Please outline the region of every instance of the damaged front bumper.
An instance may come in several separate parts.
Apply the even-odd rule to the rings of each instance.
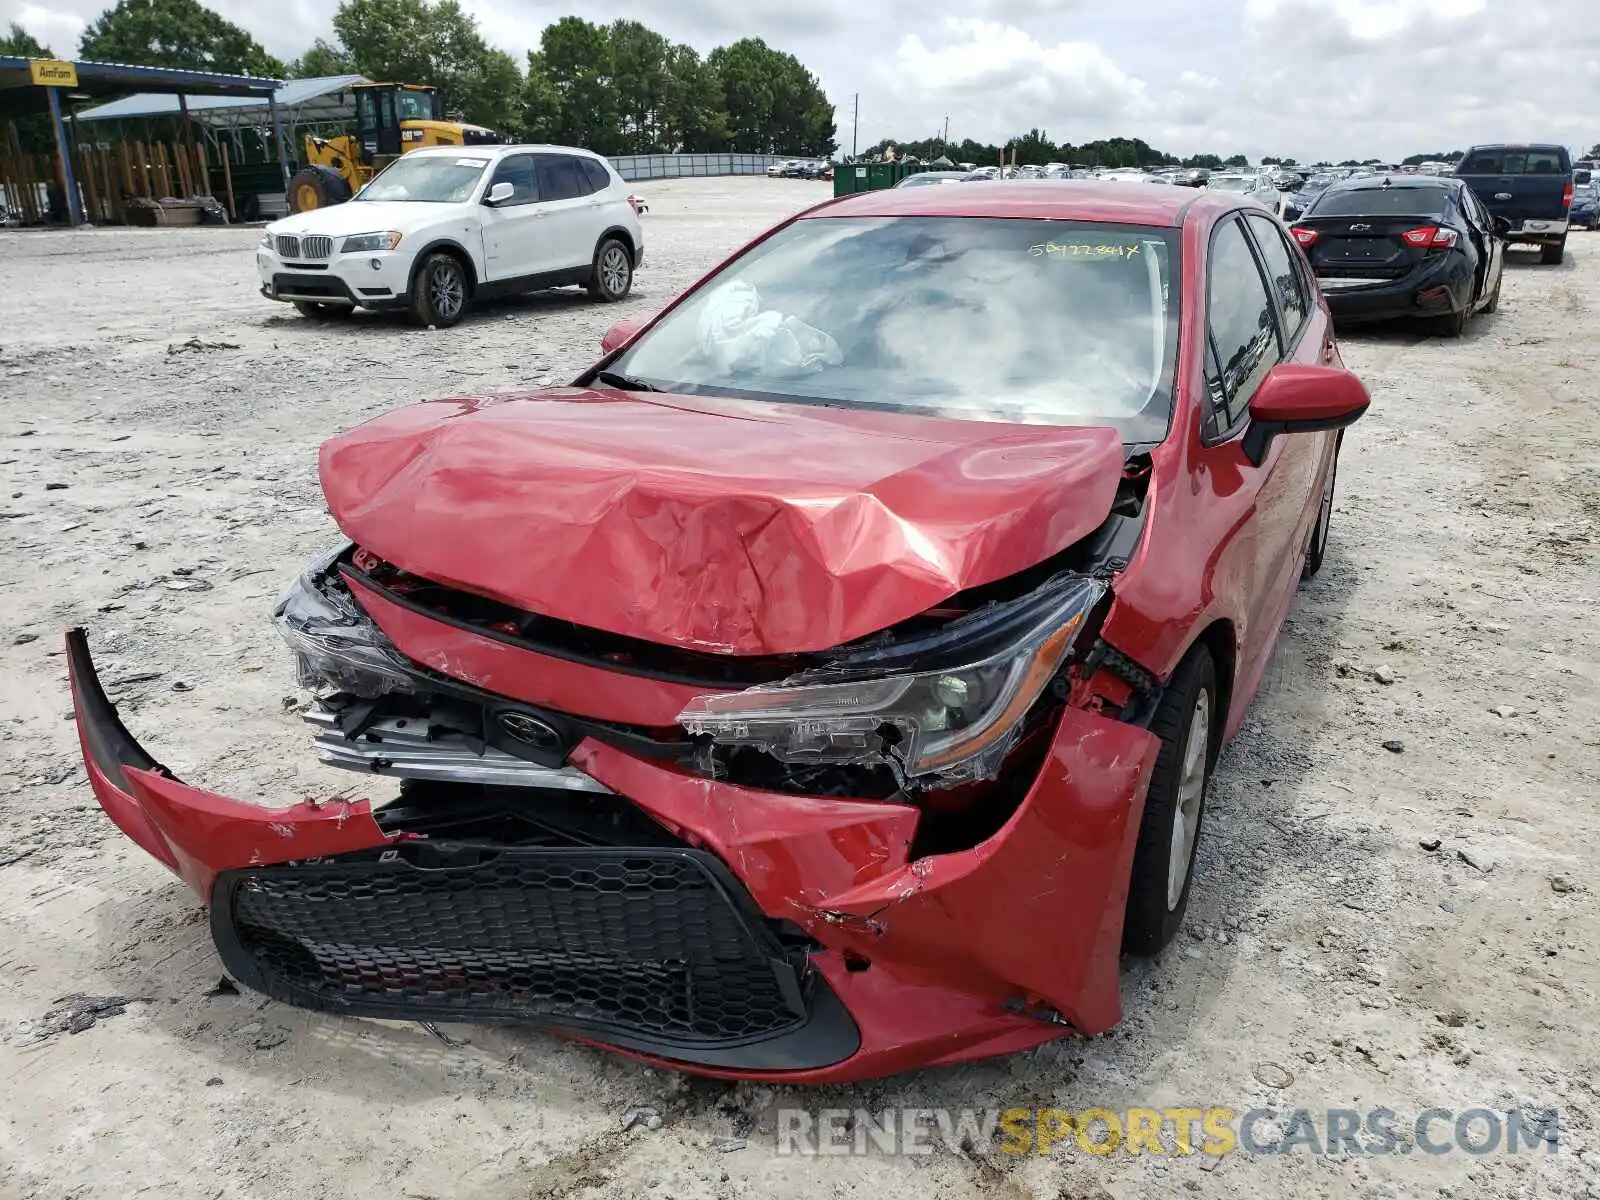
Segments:
[[[76,718],[92,789],[116,825],[191,886],[210,907],[212,933],[226,968],[243,983],[280,1001],[334,1013],[390,1018],[521,1022],[698,1073],[789,1082],[839,1082],[1028,1048],[1070,1030],[1098,1033],[1119,1020],[1118,968],[1127,879],[1158,739],[1139,726],[1068,706],[1045,736],[1042,764],[1004,824],[973,846],[939,854],[914,849],[923,810],[908,802],[772,792],[701,776],[584,720],[564,729],[560,758],[545,760],[354,708],[312,716],[323,760],[412,783],[379,803],[337,800],[267,810],[182,784],[131,738],[98,682],[82,631],[67,640]],[[457,655],[506,654],[492,639],[455,625],[444,631]],[[505,696],[458,683],[452,703],[474,703],[503,720]],[[409,657],[374,660],[432,687],[443,681]]]

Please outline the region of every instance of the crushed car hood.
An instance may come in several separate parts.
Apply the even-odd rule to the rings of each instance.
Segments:
[[[1110,513],[1124,461],[1114,429],[1028,426],[794,404],[568,388],[532,394],[432,401],[393,411],[324,444],[320,459],[322,485],[333,517],[351,540],[405,571],[537,613],[616,633],[701,651],[748,655],[826,650],[917,615],[955,593],[1027,569],[1093,531]]]

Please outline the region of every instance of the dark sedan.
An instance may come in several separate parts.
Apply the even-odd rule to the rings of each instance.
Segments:
[[[1493,218],[1470,189],[1457,179],[1416,175],[1351,178],[1331,185],[1312,201],[1291,230],[1312,265],[1334,316],[1347,321],[1411,317],[1429,319],[1445,336],[1460,336],[1474,312],[1493,312],[1498,304],[1505,246],[1502,223]]]

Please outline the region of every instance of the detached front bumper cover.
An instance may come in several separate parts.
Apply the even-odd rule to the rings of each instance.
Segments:
[[[791,1083],[841,1082],[1026,1049],[1069,1031],[1102,1032],[1121,1018],[1118,965],[1127,882],[1144,794],[1160,743],[1143,728],[1067,707],[1024,799],[996,833],[967,850],[911,857],[920,812],[911,804],[767,792],[696,776],[586,737],[568,761],[610,791],[560,794],[581,813],[612,804],[629,819],[622,844],[557,844],[440,833],[405,816],[406,798],[376,813],[366,801],[305,802],[271,810],[213,794],[178,781],[129,736],[97,680],[82,630],[67,639],[78,728],[93,791],[114,822],[211,905],[212,931],[225,965],[239,980],[281,1001],[341,1014],[472,1021],[518,1021],[697,1073]],[[486,788],[519,804],[555,802],[547,792]]]

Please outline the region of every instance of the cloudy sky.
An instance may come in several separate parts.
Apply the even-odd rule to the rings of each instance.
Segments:
[[[851,150],[853,98],[860,94],[859,143],[932,134],[948,119],[951,136],[991,141],[1039,125],[1055,139],[1078,142],[1121,133],[1178,154],[1202,152],[1291,155],[1302,160],[1400,156],[1501,140],[1554,140],[1584,151],[1600,139],[1600,0],[1141,0],[1135,4],[1094,0],[612,0],[581,6],[590,20],[630,16],[703,51],[740,36],[757,35],[793,53],[818,75],[836,103],[842,148]],[[249,29],[271,52],[288,60],[328,32],[336,0],[211,0],[212,7]],[[548,22],[576,9],[539,0],[463,0],[491,41],[521,56]],[[0,25],[15,19],[63,54],[106,0],[0,0]]]

